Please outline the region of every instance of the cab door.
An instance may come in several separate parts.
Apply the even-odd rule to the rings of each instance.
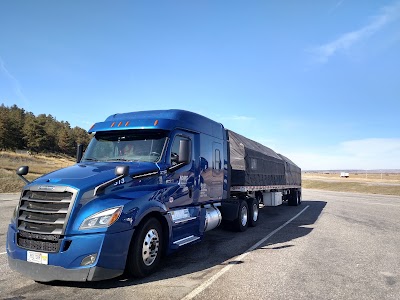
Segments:
[[[175,185],[176,190],[169,198],[169,203],[166,205],[171,209],[191,205],[197,201],[194,196],[194,192],[196,187],[197,181],[195,175],[196,165],[196,161],[194,153],[194,134],[183,131],[175,131],[175,133],[170,140],[171,145],[169,148],[169,156],[167,159],[172,167],[179,165],[179,148],[182,140],[183,140],[189,143],[190,152],[189,163],[178,168],[167,176],[166,183]]]
[[[186,244],[200,239],[204,225],[205,210],[197,205],[199,196],[198,187],[199,183],[197,171],[198,167],[198,159],[196,153],[195,134],[182,131],[176,131],[174,135],[170,140],[171,145],[167,154],[170,165],[170,173],[167,175],[166,182],[173,192],[169,196],[169,200],[165,203],[169,210],[169,214],[171,218],[171,223],[172,231],[170,248],[175,249]],[[190,151],[189,163],[179,167],[179,150],[181,142],[189,144]]]
[[[223,168],[223,157],[222,144],[217,142],[213,142],[213,150],[212,173],[212,177],[210,187],[210,197],[213,199],[222,199],[223,187],[223,181],[224,177]]]

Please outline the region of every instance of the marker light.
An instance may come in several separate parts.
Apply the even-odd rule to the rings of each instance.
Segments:
[[[121,121],[118,123],[118,127],[120,127],[122,125],[122,121]]]
[[[159,122],[157,119],[154,123],[154,126],[158,125],[158,121]]]
[[[99,212],[90,216],[83,221],[79,228],[81,230],[99,228],[109,227],[110,226],[117,221],[122,211],[123,206],[118,206],[120,207],[116,207]]]
[[[115,123],[114,121],[111,125],[111,127],[114,127]]]
[[[130,122],[131,121],[127,121],[125,124],[125,126],[128,126]]]

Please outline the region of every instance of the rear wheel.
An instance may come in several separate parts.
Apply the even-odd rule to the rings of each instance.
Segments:
[[[248,222],[249,226],[254,227],[257,225],[259,217],[259,202],[258,200],[254,198],[250,198],[248,201],[249,213],[249,220]]]
[[[234,221],[236,229],[241,232],[247,230],[249,218],[249,210],[248,205],[246,200],[240,200],[238,214],[238,218]]]
[[[138,227],[138,228],[132,239],[127,260],[127,271],[132,275],[139,278],[147,276],[154,272],[157,268],[160,261],[162,249],[162,228],[160,222],[154,218],[150,218]]]
[[[297,190],[291,189],[288,196],[288,205],[291,206],[296,206],[300,204],[301,202],[300,194],[298,190]]]

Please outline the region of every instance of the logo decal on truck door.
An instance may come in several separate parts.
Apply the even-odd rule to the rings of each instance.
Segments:
[[[181,175],[179,179],[179,183],[177,183],[181,186],[185,186],[187,185],[188,177],[187,175]]]

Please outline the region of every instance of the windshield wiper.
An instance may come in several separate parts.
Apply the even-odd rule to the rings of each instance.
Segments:
[[[127,159],[122,158],[114,158],[107,161],[132,161]]]
[[[85,158],[81,160],[85,161],[100,161],[98,159],[90,158]]]

